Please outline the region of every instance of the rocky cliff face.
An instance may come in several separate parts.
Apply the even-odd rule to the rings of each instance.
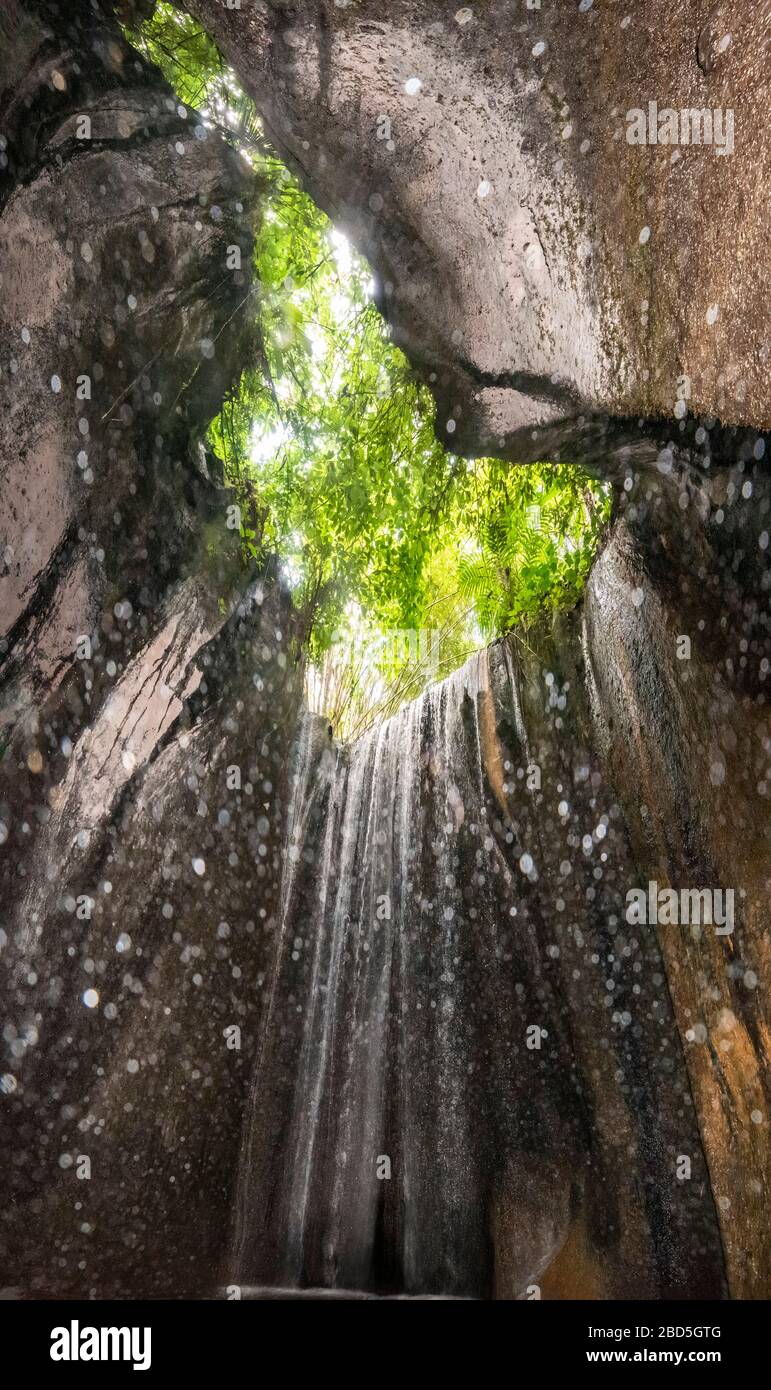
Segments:
[[[3,1162],[0,1274],[23,1293],[204,1294],[225,1283],[309,1283],[518,1296],[533,1282],[548,1296],[768,1294],[768,887],[769,883],[768,518],[767,413],[762,277],[769,249],[760,214],[767,133],[755,122],[766,5],[732,7],[730,46],[722,45],[723,10],[689,3],[572,10],[420,5],[221,6],[190,0],[260,104],[274,138],[373,260],[394,331],[436,391],[441,431],[458,447],[590,459],[615,485],[614,522],[579,609],[553,629],[501,644],[349,751],[303,715],[291,602],[269,575],[244,574],[226,514],[233,499],[198,446],[203,429],[250,348],[247,267],[259,194],[240,161],[131,53],[111,21],[55,4],[3,2],[0,76],[2,295],[0,299],[0,643],[0,833]],[[735,153],[626,146],[623,113],[639,101],[639,71],[661,101],[736,104]],[[627,921],[627,892],[653,880],[663,889],[735,892],[734,932],[718,936],[714,923]],[[691,378],[690,407],[725,419],[631,423],[670,409],[679,376]]]
[[[623,808],[641,879],[682,886],[736,883],[741,922],[731,940],[657,927],[718,1204],[732,1292],[741,1297],[766,1286],[767,1225],[760,1213],[766,1190],[768,1033],[764,907],[771,867],[767,834],[768,478],[763,428],[769,424],[767,327],[762,299],[769,245],[762,189],[769,156],[763,72],[771,25],[770,5],[700,3],[524,7],[507,0],[479,7],[419,3],[294,6],[271,0],[237,11],[193,0],[187,5],[213,33],[256,101],[276,142],[320,202],[343,220],[378,272],[383,312],[436,396],[438,432],[455,447],[524,459],[542,456],[581,460],[617,484],[614,532],[592,575],[585,603],[585,646],[594,746]]]
[[[768,378],[769,344],[763,289],[769,278],[768,221],[765,202],[771,144],[765,113],[767,56],[771,17],[770,1],[641,0],[637,4],[527,4],[512,0],[460,6],[453,0],[292,4],[284,0],[260,0],[234,9],[209,0],[187,0],[186,6],[213,34],[263,114],[273,138],[320,202],[344,222],[379,274],[383,308],[409,358],[421,366],[437,397],[439,434],[453,447],[520,458],[576,458],[608,417],[671,416],[682,396],[689,411],[766,429],[771,421]],[[657,143],[631,143],[652,101],[658,110],[647,132]],[[664,112],[678,112],[677,132],[669,130]]]
[[[506,641],[473,657],[465,667],[352,746],[332,754],[312,722],[304,727],[297,745],[296,805],[290,828],[278,945],[244,1133],[236,1208],[235,1277],[243,1286],[319,1286],[479,1297],[719,1297],[724,1289],[722,1251],[686,1071],[655,932],[627,925],[625,893],[638,875],[623,811],[596,755],[577,616],[528,651]],[[690,1156],[691,1182],[678,1183],[676,1169],[680,1155]]]
[[[549,629],[501,642],[351,747],[332,751],[315,723],[302,726],[286,850],[280,928],[243,1140],[237,1199],[236,1277],[246,1285],[320,1285],[511,1297],[636,1297],[756,1296],[767,1288],[768,1232],[762,1214],[768,1175],[767,991],[768,795],[767,476],[746,460],[712,479],[701,461],[669,453],[651,471],[631,470],[580,609]],[[680,911],[695,888],[717,891],[714,916]],[[630,917],[630,893],[641,888],[648,906],[653,881],[661,916]]]
[[[249,347],[247,272],[228,268],[228,247],[238,246],[248,268],[257,191],[239,161],[126,45],[113,25],[54,6],[2,6],[3,292],[0,313],[2,432],[0,874],[2,887],[3,1157],[2,1283],[34,1292],[180,1290],[199,1286],[201,1259],[213,1271],[222,1252],[237,1144],[246,1052],[229,1047],[224,1031],[259,1004],[259,970],[274,914],[284,754],[299,696],[290,604],[277,587],[244,574],[227,511],[235,499],[214,477],[197,440]],[[91,1180],[77,1180],[86,1159]]]

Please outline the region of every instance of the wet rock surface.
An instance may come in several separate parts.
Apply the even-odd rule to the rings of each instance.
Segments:
[[[525,459],[579,456],[586,416],[671,416],[681,399],[688,411],[763,429],[771,424],[765,286],[770,275],[766,188],[771,150],[766,108],[771,3],[745,0],[708,7],[696,0],[527,7],[513,0],[490,0],[483,7],[407,0],[339,5],[323,0],[300,7],[275,0],[229,10],[211,0],[188,0],[187,7],[213,34],[263,115],[272,137],[318,201],[346,226],[379,275],[382,306],[399,341],[437,397],[439,433],[453,448]],[[677,141],[629,144],[633,111],[648,115],[650,101],[664,111],[701,113]],[[731,112],[732,148],[716,144],[718,122]]]
[[[650,471],[628,467],[613,527],[578,611],[549,630],[500,642],[352,747],[330,751],[321,722],[306,720],[296,746],[279,941],[238,1180],[237,1276],[246,1282],[321,1285],[522,1297],[536,1284],[546,1297],[693,1297],[756,1296],[766,1288],[767,1107],[765,902],[769,875],[768,785],[767,473],[749,460],[713,475],[706,460],[669,449]],[[629,890],[654,880],[678,891],[710,885],[738,902],[733,931],[717,932],[717,921],[629,922]]]
[[[733,7],[731,45],[721,48],[723,12],[693,5],[661,6],[637,6],[630,35],[619,7],[538,16],[550,69],[535,83],[532,20],[500,3],[461,25],[452,6],[310,7],[255,5],[240,14],[193,1],[260,102],[275,138],[374,260],[395,332],[432,383],[461,446],[587,458],[615,484],[614,519],[579,609],[553,626],[502,641],[350,749],[333,746],[324,725],[304,714],[291,601],[270,573],[245,574],[225,519],[232,495],[200,461],[199,438],[250,345],[241,306],[250,286],[225,269],[228,245],[249,248],[257,195],[236,157],[135,58],[108,20],[3,0],[0,358],[1,527],[0,992],[3,1030],[0,1282],[24,1295],[210,1296],[235,1283],[264,1297],[270,1288],[519,1298],[537,1284],[544,1297],[767,1297],[769,953],[768,476],[764,437],[710,421],[640,426],[635,413],[668,411],[677,375],[692,377],[692,407],[758,426],[767,423],[765,327],[758,305],[768,247],[758,216],[767,138],[754,123],[767,5]],[[703,148],[663,172],[664,150],[623,150],[605,128],[608,101],[635,106],[643,60],[659,95],[737,102],[737,147],[731,161]],[[736,892],[735,929],[627,921],[627,893],[649,884]],[[697,260],[658,258],[663,232]],[[376,138],[376,118],[391,112],[395,150]],[[654,235],[629,253],[637,221]],[[76,134],[82,114],[93,122],[87,149]],[[722,309],[708,331],[700,299]]]
[[[201,1260],[213,1273],[221,1248],[237,1141],[244,1054],[228,1048],[223,1028],[244,1023],[230,991],[241,970],[255,991],[275,883],[275,844],[262,822],[280,823],[283,753],[297,700],[287,595],[245,574],[227,514],[234,498],[200,458],[198,439],[248,347],[248,326],[239,311],[249,284],[226,266],[228,245],[251,246],[256,191],[233,152],[201,126],[107,20],[49,5],[3,5],[3,27],[2,344],[2,487],[0,856],[3,1029],[3,1144],[2,1282],[30,1294],[176,1292],[199,1288]],[[236,921],[230,896],[239,850],[264,894]],[[194,1119],[204,1108],[212,1123],[205,1138]],[[76,135],[86,117],[91,135]]]
[[[625,924],[625,894],[636,873],[621,809],[595,758],[577,622],[543,646],[536,660],[505,642],[489,650],[356,744],[332,755],[314,721],[305,723],[298,744],[279,937],[240,1168],[235,1274],[238,1282],[525,1298],[538,1286],[544,1296],[719,1296],[723,1287],[721,1250],[686,1072],[655,933]],[[693,1154],[695,1182],[677,1183],[677,1155]]]

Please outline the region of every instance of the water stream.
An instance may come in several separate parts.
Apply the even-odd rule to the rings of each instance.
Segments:
[[[622,903],[635,874],[618,809],[588,752],[584,693],[575,673],[544,669],[501,641],[347,748],[332,744],[323,720],[306,714],[294,747],[281,910],[239,1167],[234,1258],[235,1276],[243,1285],[529,1297],[562,1250],[599,1291],[678,1289],[700,1211],[697,1197],[671,1203],[673,1154],[686,1142],[698,1149],[685,1081],[655,939],[627,928]],[[601,1227],[606,1258],[594,1270],[590,1250]]]

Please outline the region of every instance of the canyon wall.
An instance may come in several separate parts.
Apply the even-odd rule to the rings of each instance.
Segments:
[[[493,453],[519,460],[597,454],[607,469],[608,427],[685,410],[763,429],[771,424],[766,286],[771,268],[767,189],[771,144],[766,109],[771,0],[605,0],[595,3],[507,0],[461,5],[454,0],[311,1],[245,0],[236,8],[210,0],[186,0],[185,6],[212,33],[263,116],[271,137],[314,196],[348,231],[377,272],[381,305],[397,340],[435,392],[439,436],[462,452]],[[703,113],[664,143],[646,144],[628,143],[651,101],[665,111]]]
[[[301,713],[301,672],[290,599],[271,572],[245,572],[218,464],[199,447],[207,422],[251,351],[249,260],[260,192],[245,165],[90,8],[1,0],[0,557],[0,837],[3,1163],[0,1274],[20,1294],[209,1294],[233,1281],[520,1297],[532,1281],[548,1296],[768,1296],[769,826],[767,352],[763,306],[766,129],[756,122],[767,4],[732,6],[731,44],[722,48],[723,6],[642,4],[627,26],[622,6],[543,7],[394,4],[223,7],[191,0],[262,110],[272,138],[372,260],[393,332],[436,393],[441,436],[458,448],[581,460],[614,481],[614,519],[579,608],[552,627],[515,634],[348,751]],[[638,73],[660,101],[736,105],[736,150],[629,147],[623,134],[625,109],[644,105]],[[647,883],[736,892],[735,929],[626,922],[626,892]],[[678,379],[691,380],[684,419],[673,419]]]

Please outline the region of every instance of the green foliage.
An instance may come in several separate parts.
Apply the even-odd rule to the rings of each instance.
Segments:
[[[609,513],[609,494],[573,466],[544,463],[513,467],[496,460],[485,460],[471,466],[454,500],[458,531],[463,527],[467,534],[455,554],[454,565],[459,595],[474,606],[480,627],[487,638],[503,633],[545,608],[568,609],[577,601]]]
[[[371,274],[264,141],[258,117],[207,37],[186,17],[162,3],[139,37],[146,54],[160,65],[177,93],[248,155],[266,190],[255,249],[255,357],[210,429],[210,444],[222,459],[242,506],[244,548],[257,558],[277,554],[301,614],[303,639],[316,670],[319,704],[349,733],[454,667],[479,645],[544,612],[575,604],[609,512],[609,494],[574,467],[539,464],[517,468],[495,460],[466,461],[445,452],[434,436],[432,399],[412,374],[374,305]],[[395,631],[439,635],[410,645],[382,639]]]
[[[231,71],[226,67],[214,43],[193,19],[169,3],[158,3],[152,17],[137,30],[126,29],[126,37],[146,58],[160,69],[182,103],[209,115],[213,122],[223,125],[233,135],[259,136],[259,125],[253,106],[240,89]]]

